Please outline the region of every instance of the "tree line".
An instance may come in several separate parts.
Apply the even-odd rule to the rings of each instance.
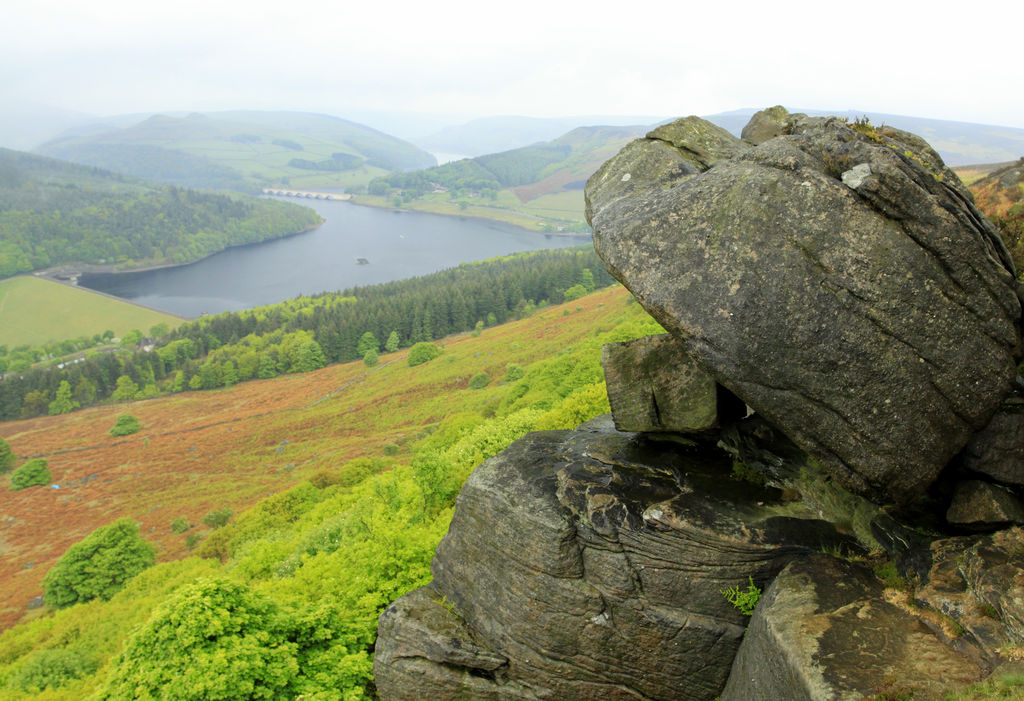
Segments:
[[[304,297],[241,312],[229,312],[189,322],[156,340],[154,350],[146,351],[131,346],[106,352],[87,352],[75,362],[8,373],[0,382],[0,421],[59,412],[104,401],[122,401],[193,389],[213,389],[252,379],[317,369],[327,364],[364,358],[367,351],[391,350],[528,316],[536,307],[573,299],[614,282],[590,245],[583,247],[526,253],[467,264],[422,277]]]

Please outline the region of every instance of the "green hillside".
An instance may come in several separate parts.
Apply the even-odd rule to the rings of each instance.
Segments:
[[[67,263],[129,266],[147,264],[185,263],[238,244],[256,242],[288,235],[316,226],[321,220],[313,210],[292,204],[248,196],[209,193],[146,182],[90,167],[17,151],[0,149],[0,278]]]
[[[208,393],[178,395],[117,408],[100,408],[0,425],[17,455],[43,454],[61,490],[34,487],[14,493],[4,511],[11,516],[0,567],[1,610],[21,609],[64,550],[96,528],[124,517],[141,522],[141,537],[159,544],[157,565],[134,577],[123,590],[56,610],[58,599],[0,635],[0,699],[156,698],[246,698],[373,699],[371,664],[378,614],[390,601],[429,580],[429,561],[451,518],[455,494],[474,466],[528,431],[571,427],[608,409],[599,362],[601,344],[659,331],[657,325],[618,287],[539,311],[532,317],[446,340],[440,357],[412,367],[407,352],[381,354],[379,365],[368,369],[361,361]],[[103,437],[117,412],[127,410],[139,417],[144,429],[124,440]],[[63,518],[61,530],[41,527],[64,507],[64,497],[77,505],[74,518]]]
[[[435,162],[432,156],[411,144],[362,125],[334,117],[309,113],[236,111],[203,114],[195,113],[181,118],[156,114],[128,126],[92,125],[51,140],[37,149],[40,153],[165,183],[195,187],[257,191],[264,186],[335,187],[363,183],[386,172],[428,167]]]
[[[370,182],[365,190],[355,189],[357,203],[408,208],[447,214],[493,218],[537,230],[564,232],[585,232],[583,189],[587,179],[604,162],[630,141],[646,132],[646,127],[579,127],[554,140],[503,152],[466,159],[423,170],[380,177]]]
[[[23,345],[38,346],[51,342],[103,333],[106,329],[113,331],[115,337],[120,337],[132,329],[146,330],[159,324],[175,327],[182,321],[178,318],[90,291],[35,277],[17,277],[0,281],[0,345],[15,347]]]

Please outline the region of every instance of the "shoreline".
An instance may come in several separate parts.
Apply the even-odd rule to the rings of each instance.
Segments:
[[[326,219],[321,218],[318,223],[294,232],[258,241],[232,244],[194,260],[180,263],[155,263],[139,265],[128,268],[118,268],[116,264],[72,263],[67,263],[40,270],[23,273],[22,275],[33,276],[72,286],[96,291],[78,284],[78,279],[83,275],[91,275],[108,274],[115,275],[147,272],[164,269],[184,267],[200,262],[230,249],[246,247],[284,239],[313,231],[325,223]]]
[[[528,233],[549,236],[555,236],[572,238],[591,239],[592,232],[548,231],[533,229],[494,217],[489,217],[476,214],[465,214],[458,212],[445,213],[413,208],[403,208],[358,200],[362,195],[356,195],[346,201],[350,204],[401,213],[413,213],[431,215],[443,217],[453,217],[465,219],[473,219],[484,222],[503,224]],[[534,216],[519,213],[512,210],[500,210],[526,217]]]

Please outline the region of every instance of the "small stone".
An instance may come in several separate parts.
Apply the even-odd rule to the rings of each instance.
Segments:
[[[856,166],[844,172],[841,177],[842,182],[849,187],[854,190],[860,187],[871,174],[870,164],[864,163]]]

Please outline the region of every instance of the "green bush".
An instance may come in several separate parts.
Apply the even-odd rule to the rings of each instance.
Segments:
[[[190,524],[187,518],[183,517],[179,517],[172,520],[170,526],[171,532],[178,534],[183,533],[190,528]]]
[[[409,352],[408,359],[408,365],[411,367],[422,364],[434,359],[442,354],[442,350],[437,345],[427,342],[419,342],[412,346]]]
[[[40,458],[28,460],[11,474],[11,491],[17,491],[32,486],[49,484],[52,479],[51,473],[47,467],[47,461]]]
[[[365,352],[363,356],[363,360],[364,364],[368,367],[375,367],[378,363],[378,354],[374,349],[370,349]]]
[[[137,418],[129,414],[120,414],[117,418],[114,425],[109,432],[112,436],[119,437],[133,434],[137,432],[141,429],[141,425]]]
[[[219,528],[224,526],[229,521],[233,514],[233,512],[229,507],[209,512],[203,519],[204,524],[212,528]]]
[[[155,548],[141,537],[136,523],[128,518],[122,518],[107,526],[98,528],[81,541],[71,546],[46,575],[43,581],[46,603],[52,606],[64,607],[98,598],[108,600],[132,578],[155,563]]]
[[[27,656],[16,673],[11,677],[10,684],[27,693],[33,694],[41,692],[48,688],[59,688],[69,681],[93,674],[99,666],[96,662],[85,657],[78,651],[57,648],[36,651]]]
[[[0,438],[0,475],[11,469],[16,461],[16,457],[5,439]]]
[[[503,381],[507,383],[514,382],[522,378],[525,374],[525,370],[518,364],[511,363],[506,366],[506,373]]]
[[[194,549],[201,539],[201,536],[197,533],[191,533],[186,536],[185,543],[187,549],[190,550]]]
[[[478,373],[473,375],[469,381],[469,389],[482,389],[486,387],[490,384],[490,377],[485,373]]]

